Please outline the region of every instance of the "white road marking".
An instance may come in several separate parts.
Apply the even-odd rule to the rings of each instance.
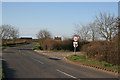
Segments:
[[[27,56],[34,60],[42,64],[44,64],[44,63],[38,60],[31,57],[31,56]],[[27,55],[23,53],[21,53],[24,55]],[[20,53],[20,50],[19,51]]]
[[[62,71],[58,69],[56,69],[57,71],[63,74],[76,79],[81,80],[69,74]]]
[[[36,59],[32,58],[30,58],[42,64],[44,64],[44,63]]]

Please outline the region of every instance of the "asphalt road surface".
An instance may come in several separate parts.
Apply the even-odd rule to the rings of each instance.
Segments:
[[[63,60],[58,59],[56,58],[52,58],[38,53],[33,51],[32,48],[35,44],[36,43],[31,43],[33,44],[30,44],[22,46],[14,47],[6,49],[3,52],[3,67],[5,71],[6,77],[9,78],[67,78],[72,79],[70,78],[76,79],[83,80],[84,78],[105,78],[105,80],[108,78],[117,78],[118,77],[112,74],[97,70],[90,69],[88,68],[82,67],[68,63]],[[102,80],[104,79],[99,79]],[[85,79],[87,80],[89,79]],[[107,79],[109,80],[111,79]],[[80,78],[82,79],[79,79]]]

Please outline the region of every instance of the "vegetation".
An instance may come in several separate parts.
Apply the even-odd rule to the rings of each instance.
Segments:
[[[95,17],[95,20],[91,23],[86,25],[82,25],[78,24],[75,25],[77,28],[75,32],[75,35],[77,35],[81,38],[78,39],[85,40],[85,41],[92,40],[89,43],[81,46],[80,50],[86,52],[86,58],[93,59],[99,61],[104,61],[114,65],[120,65],[119,63],[119,59],[120,57],[118,51],[119,43],[119,39],[120,37],[118,33],[118,27],[120,27],[120,20],[119,18],[115,18],[115,16],[110,14],[111,13],[106,14],[108,13],[100,13],[99,15]]]
[[[86,57],[85,55],[71,55],[65,58],[69,59],[68,60],[76,62],[82,64],[89,66],[94,66],[102,68],[105,68],[109,70],[114,70],[118,71],[118,67],[120,67],[120,66],[114,65],[104,61],[99,61],[87,58]]]
[[[0,26],[0,32],[1,30],[0,36],[1,40],[2,38],[3,40],[2,44],[7,44],[7,40],[9,39],[13,39],[11,40],[15,43],[17,38],[19,37],[19,30],[13,26],[9,25],[4,25]]]
[[[4,49],[10,47],[22,46],[23,45],[29,44],[29,42],[24,42],[22,43],[10,44],[2,45],[2,47],[0,48]]]
[[[111,13],[106,14],[108,13],[101,13],[97,16],[96,16],[95,20],[93,22],[86,25],[76,24],[75,26],[77,27],[75,33],[75,34],[79,36],[81,40],[90,40],[94,41],[95,40],[99,40],[103,39],[107,41],[111,41],[114,36],[118,33],[118,19],[114,17],[114,15],[109,14]]]
[[[35,49],[45,50],[52,51],[63,51],[61,52],[66,51],[68,52],[69,51],[74,51],[73,42],[73,40],[72,39],[68,39],[61,41],[58,42],[50,38],[46,38],[46,39],[41,40],[41,42],[32,48]],[[82,45],[90,43],[87,41],[79,41],[78,44],[79,42],[79,47],[77,47],[77,51],[81,51],[80,50],[82,47]]]
[[[47,38],[51,38],[51,34],[48,30],[44,29],[42,30],[40,30],[37,34],[37,38],[40,39]]]
[[[119,61],[118,63],[119,59],[118,52],[118,38],[116,35],[116,39],[112,40],[112,42],[104,41],[98,41],[90,42],[90,43],[85,45],[82,47],[82,51],[86,52],[86,57],[89,58],[94,59],[100,61],[104,61],[110,63],[114,65],[119,65]]]
[[[37,50],[41,49],[41,45],[39,43],[33,47],[33,50]]]

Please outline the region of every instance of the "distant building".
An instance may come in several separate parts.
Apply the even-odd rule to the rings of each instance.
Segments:
[[[28,40],[29,38],[29,40],[33,38],[31,37],[22,37],[19,39],[24,39]]]
[[[58,42],[63,40],[60,38],[62,37],[55,37],[54,40]]]

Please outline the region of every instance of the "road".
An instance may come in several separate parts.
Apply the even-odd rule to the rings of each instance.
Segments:
[[[52,58],[42,54],[38,54],[38,53],[33,51],[32,48],[35,43],[31,43],[33,44],[30,44],[22,46],[14,47],[6,49],[3,52],[3,68],[5,69],[5,73],[7,78],[67,78],[71,79],[71,78],[75,79],[84,80],[88,80],[88,78],[105,78],[105,79],[106,80],[106,78],[117,78],[118,77],[112,74],[97,70],[95,70],[83,67],[76,65],[74,65],[63,60],[55,58]],[[111,79],[107,79],[109,80]],[[115,80],[117,79],[113,79]],[[82,79],[79,79],[80,78]]]

